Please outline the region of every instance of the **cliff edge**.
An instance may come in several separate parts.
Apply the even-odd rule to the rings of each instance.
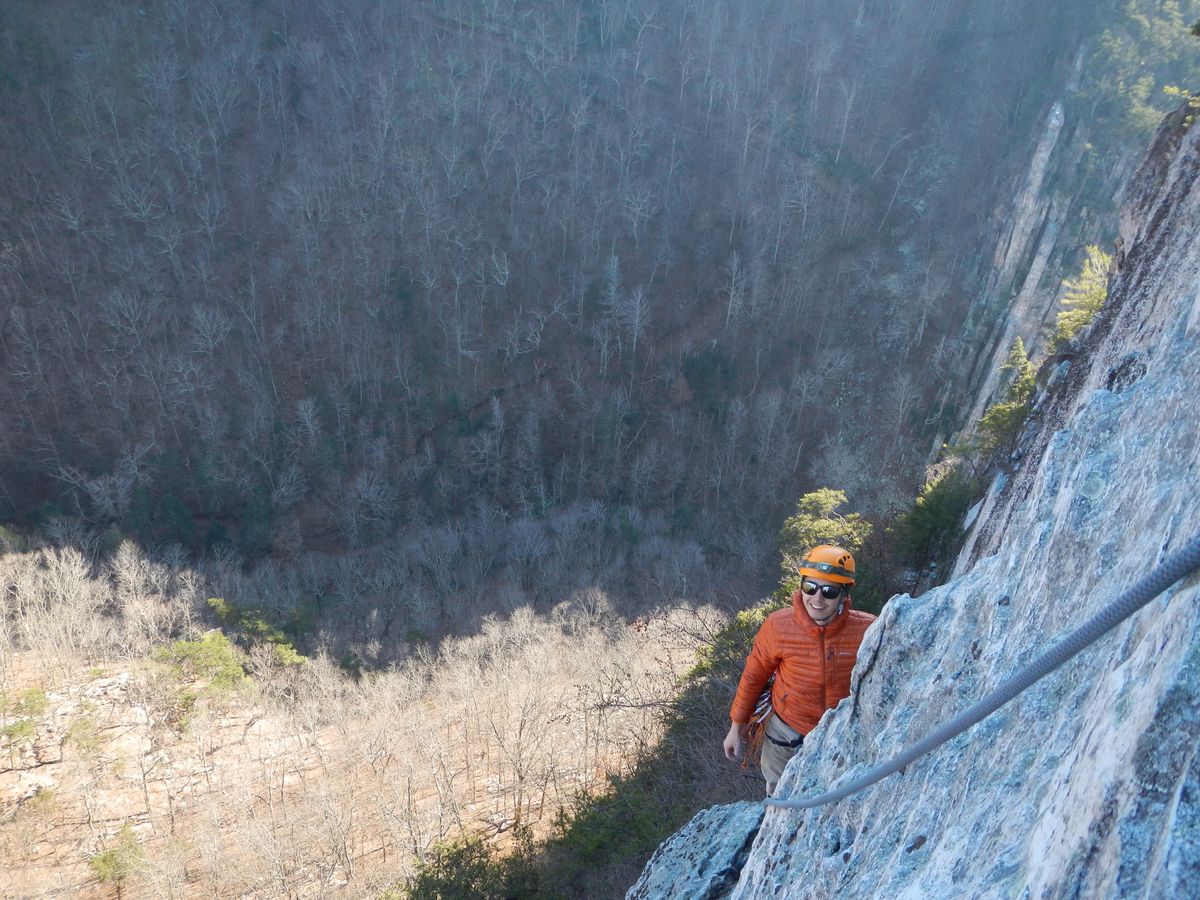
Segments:
[[[785,798],[816,795],[886,760],[978,700],[1200,531],[1200,136],[1177,116],[1169,117],[1126,194],[1116,272],[1106,306],[1074,359],[1062,365],[1039,400],[1013,459],[1013,471],[994,483],[949,582],[919,597],[893,598],[861,647],[851,696],[825,717],[786,772],[778,793]],[[829,807],[800,812],[743,804],[706,810],[701,829],[685,828],[660,848],[629,897],[1190,896],[1200,880],[1200,578],[1194,575],[1178,583],[1104,638],[988,719],[878,785]]]

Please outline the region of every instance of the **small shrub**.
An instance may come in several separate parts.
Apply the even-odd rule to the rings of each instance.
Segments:
[[[1028,414],[1036,383],[1036,372],[1028,356],[1022,339],[1017,337],[1001,370],[1013,372],[1013,378],[1003,398],[989,407],[981,418],[976,429],[976,437],[973,448],[985,458],[993,456],[998,450],[1010,443],[1020,430]]]
[[[597,795],[581,794],[576,798],[577,808],[569,815],[560,813],[557,819],[555,833],[547,843],[550,856],[556,861],[559,870],[553,873],[554,878],[564,884],[588,882],[591,869],[617,858],[645,857],[695,811],[686,797],[674,802],[656,794],[661,787],[653,776],[636,772],[627,777],[613,776],[609,790]]]
[[[15,698],[4,703],[3,709],[6,714],[21,717],[37,716],[46,711],[49,703],[45,690],[39,687],[25,689]]]
[[[29,719],[20,719],[0,727],[0,734],[10,745],[33,739],[36,728],[35,723]]]
[[[98,752],[100,747],[99,726],[94,717],[88,714],[83,714],[73,720],[69,726],[63,738],[63,744],[72,746],[84,757],[89,757]]]
[[[181,732],[187,730],[200,696],[195,691],[184,690],[175,697],[173,705],[167,711],[167,721],[174,728]]]
[[[98,879],[102,882],[113,882],[120,884],[137,871],[145,862],[145,856],[130,826],[126,825],[121,830],[114,845],[93,855],[89,860],[89,864]]]
[[[1188,111],[1183,120],[1184,128],[1189,128],[1195,123],[1197,111],[1200,111],[1200,93],[1193,93],[1176,85],[1168,85],[1163,88],[1165,94],[1184,100]]]
[[[934,466],[912,509],[902,516],[895,526],[897,547],[910,564],[920,564],[946,556],[960,541],[962,534],[962,520],[967,510],[980,494],[981,486],[961,460],[952,460]]]
[[[298,665],[307,658],[298,653],[284,631],[271,623],[258,610],[243,610],[221,598],[209,598],[207,602],[223,626],[238,630],[251,642],[262,642],[272,645],[273,662],[281,666]]]
[[[280,667],[287,667],[299,665],[306,661],[307,658],[296,651],[292,644],[285,642],[272,642],[270,645],[273,662]]]
[[[1060,304],[1063,308],[1057,315],[1053,345],[1058,348],[1093,321],[1107,298],[1108,284],[1108,271],[1112,261],[1111,255],[1104,252],[1096,245],[1088,245],[1086,249],[1086,258],[1078,277],[1063,282],[1066,292]]]
[[[10,746],[33,739],[36,733],[36,725],[35,718],[45,712],[49,705],[48,698],[43,688],[30,688],[22,692],[14,698],[6,698],[2,706],[4,715],[12,717],[16,720],[0,726],[0,735]]]
[[[158,649],[153,654],[155,659],[172,667],[177,676],[208,680],[209,687],[219,691],[230,690],[238,686],[246,677],[235,647],[226,636],[218,631],[212,631],[193,641],[183,640],[175,642],[168,647]]]
[[[18,825],[17,833],[25,832],[17,839],[23,841],[32,839],[35,834],[43,828],[50,825],[53,817],[59,808],[58,795],[54,788],[38,786],[31,795],[17,802],[14,808],[10,805],[5,821],[5,825]],[[30,825],[40,826],[29,830]]]
[[[533,840],[528,828],[519,828],[515,834],[516,844],[509,853],[501,853],[477,836],[454,840],[436,847],[432,854],[419,862],[416,872],[408,882],[387,896],[417,900],[473,900],[479,898],[530,897],[539,894],[538,876],[533,860]]]
[[[238,609],[222,598],[208,598],[207,605],[212,609],[220,624],[231,627],[236,626],[239,615]]]
[[[38,786],[32,795],[22,802],[20,806],[22,813],[38,817],[50,814],[57,808],[57,794],[53,788]]]

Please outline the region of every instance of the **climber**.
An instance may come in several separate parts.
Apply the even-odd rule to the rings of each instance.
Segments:
[[[855,563],[850,551],[829,544],[812,547],[797,569],[802,581],[792,597],[792,606],[770,614],[759,629],[747,658],[730,713],[731,725],[723,744],[726,757],[732,760],[741,758],[750,721],[759,698],[774,675],[770,690],[771,712],[766,719],[760,763],[768,795],[772,795],[786,765],[824,713],[849,694],[851,675],[863,635],[876,616],[852,609],[850,591],[855,583]]]

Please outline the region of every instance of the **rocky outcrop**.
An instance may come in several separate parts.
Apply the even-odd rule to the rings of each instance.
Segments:
[[[142,665],[125,662],[108,669],[98,667],[48,691],[20,684],[40,682],[30,667],[18,668],[17,684],[9,686],[0,744],[0,814],[0,898],[108,898],[121,893],[98,881],[89,860],[114,843],[125,827],[138,844],[154,853],[155,863],[141,866],[147,877],[128,888],[127,896],[182,896],[180,885],[189,881],[187,864],[172,872],[171,855],[160,850],[184,835],[198,846],[213,836],[204,832],[218,807],[212,798],[227,795],[245,806],[254,774],[271,773],[261,781],[281,796],[304,778],[318,779],[323,772],[321,754],[330,742],[321,735],[306,743],[261,707],[234,696],[211,697],[199,680],[168,678]]]
[[[678,896],[704,900],[726,897],[737,881],[763,817],[764,807],[761,803],[742,802],[707,809],[696,815],[683,830],[663,844],[650,860],[641,879],[628,895],[631,900],[653,900],[666,896]]]
[[[981,379],[972,392],[974,401],[967,420],[976,421],[998,392],[1002,375],[1000,368],[1016,338],[1021,337],[1027,347],[1032,347],[1053,297],[1040,290],[1039,285],[1052,255],[1059,245],[1060,226],[1069,204],[1046,190],[1051,158],[1059,144],[1065,121],[1063,106],[1056,102],[1050,109],[1023,185],[1015,199],[1009,219],[1007,233],[999,242],[993,262],[993,273],[984,292],[984,296],[998,296],[1003,292],[1012,292],[1013,300],[1008,304],[1000,330],[989,343],[991,349],[985,355],[988,361],[981,369]]]
[[[787,798],[817,794],[885,761],[981,697],[1200,531],[1200,244],[1200,130],[1186,131],[1177,117],[1168,122],[1129,191],[1122,223],[1122,254],[1107,306],[1082,348],[1042,396],[1008,475],[993,486],[950,582],[917,598],[901,596],[889,603],[860,651],[852,694],[818,726],[782,779],[778,793]],[[1181,581],[1079,656],[974,728],[872,788],[833,805],[805,812],[767,809],[731,896],[735,897],[1192,896],[1200,878],[1200,576]],[[672,883],[664,872],[702,854],[679,836],[657,854],[640,882]],[[656,896],[710,896],[683,888]]]

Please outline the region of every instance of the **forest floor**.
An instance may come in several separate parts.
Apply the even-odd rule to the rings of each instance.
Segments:
[[[128,665],[93,667],[48,689],[28,661],[20,659],[8,695],[27,698],[35,694],[36,724],[33,735],[7,741],[7,766],[0,775],[0,890],[6,896],[113,896],[114,886],[101,883],[90,862],[127,826],[142,850],[203,832],[203,824],[195,821],[196,796],[227,794],[229,802],[269,806],[271,797],[251,794],[236,796],[231,789],[254,771],[275,790],[275,801],[286,807],[288,787],[319,772],[319,745],[304,746],[279,723],[251,704],[234,701],[206,702],[192,714],[204,717],[202,729],[194,722],[156,721],[154,699],[145,695],[146,673]],[[177,886],[183,896],[191,876],[185,851]],[[205,850],[192,847],[198,858]]]
[[[8,898],[150,896],[360,896],[378,894],[409,869],[416,853],[444,834],[472,831],[501,842],[515,823],[487,758],[495,748],[467,747],[456,771],[426,771],[421,779],[391,761],[373,723],[351,719],[316,728],[299,725],[245,691],[207,697],[204,683],[175,681],[166,687],[154,663],[100,665],[48,681],[28,653],[10,657],[3,728],[0,732],[0,896]],[[556,807],[547,803],[544,785],[541,799],[531,798],[522,808],[535,833],[547,831]],[[390,771],[404,787],[391,804],[380,803],[379,786]],[[583,780],[603,784],[603,771]],[[107,863],[109,879],[98,877]]]

